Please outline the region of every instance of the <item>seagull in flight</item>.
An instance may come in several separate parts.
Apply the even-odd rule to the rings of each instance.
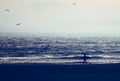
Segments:
[[[16,26],[18,26],[22,24],[23,23],[17,23]]]
[[[8,9],[3,10],[9,12],[11,11]]]
[[[74,2],[73,5],[76,5],[77,3],[78,2]]]

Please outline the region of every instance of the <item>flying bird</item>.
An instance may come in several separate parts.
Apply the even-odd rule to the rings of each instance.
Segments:
[[[77,3],[78,2],[74,2],[73,5],[76,5]]]
[[[3,10],[9,12],[11,11],[8,9]]]
[[[16,26],[18,26],[22,24],[23,23],[17,23]]]

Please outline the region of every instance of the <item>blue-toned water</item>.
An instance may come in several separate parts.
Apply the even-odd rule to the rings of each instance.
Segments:
[[[59,36],[52,36],[46,35],[48,36],[36,35],[17,35],[4,34],[0,35],[0,63],[46,63],[65,64],[81,64],[83,61],[84,60],[80,58],[85,54],[89,57],[91,58],[86,61],[89,63],[95,64],[112,63],[120,63],[120,39],[119,37],[101,36],[79,36],[75,37]]]

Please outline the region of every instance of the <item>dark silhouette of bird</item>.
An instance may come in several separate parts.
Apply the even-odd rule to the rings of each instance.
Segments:
[[[8,9],[3,10],[9,12],[11,11]]]
[[[16,26],[18,26],[22,24],[23,23],[17,23]]]
[[[78,2],[74,2],[73,5],[76,5],[77,3]]]

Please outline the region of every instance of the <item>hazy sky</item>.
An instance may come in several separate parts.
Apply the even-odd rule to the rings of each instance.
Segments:
[[[120,36],[120,0],[0,0],[0,32],[21,32],[40,33],[45,33],[49,32],[58,33],[75,33],[98,34],[102,33],[107,34],[119,34]],[[23,23],[22,25],[16,26],[17,23]],[[4,11],[5,9],[9,9],[10,11],[11,12]],[[75,2],[77,2],[76,6],[72,4]]]

